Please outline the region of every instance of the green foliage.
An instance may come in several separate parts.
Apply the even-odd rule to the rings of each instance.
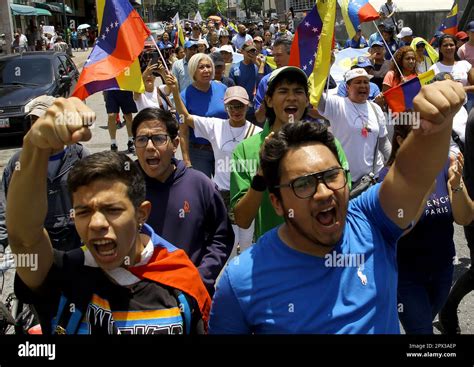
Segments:
[[[261,0],[242,0],[241,6],[246,13],[246,18],[250,19],[250,12],[255,12],[259,14],[261,12],[263,5],[263,1]]]
[[[205,2],[199,5],[200,14],[202,15],[203,19],[206,19],[208,16],[213,15],[217,15],[219,8],[221,13],[225,16],[227,16],[227,0],[206,0]]]
[[[158,9],[155,15],[157,20],[164,21],[169,21],[173,18],[178,11],[180,19],[186,19],[189,13],[196,13],[198,9],[198,5],[196,0],[158,0],[156,9]]]

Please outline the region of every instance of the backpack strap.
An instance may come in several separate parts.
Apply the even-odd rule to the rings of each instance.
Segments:
[[[255,126],[252,122],[251,125],[247,131],[243,139],[244,140],[253,135],[253,134],[255,130]]]

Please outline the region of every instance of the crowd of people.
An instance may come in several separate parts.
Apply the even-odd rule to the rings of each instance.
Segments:
[[[472,255],[474,210],[473,157],[469,146],[474,118],[470,96],[474,83],[474,20],[455,36],[441,34],[432,45],[406,27],[396,31],[396,6],[390,0],[379,10],[384,15],[376,33],[366,38],[360,31],[344,45],[355,48],[369,47],[367,55],[356,58],[339,86],[330,81],[317,107],[311,106],[307,73],[289,64],[294,24],[270,18],[256,24],[238,24],[235,30],[220,22],[184,23],[185,44],[174,48],[178,32],[170,23],[156,40],[164,58],[147,49],[140,59],[145,92],[107,91],[105,95],[111,151],[91,154],[79,143],[92,137],[87,119],[94,112],[77,99],[44,99],[33,100],[29,114],[34,123],[25,138],[22,151],[13,156],[4,173],[2,191],[7,197],[0,211],[0,240],[16,254],[31,253],[40,256],[39,269],[17,268],[15,292],[24,301],[35,306],[44,333],[236,333],[240,334],[265,333],[400,333],[399,321],[407,334],[431,334],[437,313],[444,333],[460,333],[456,310],[462,297],[473,289],[472,266],[451,290],[454,265],[453,222],[464,226]],[[392,125],[383,92],[432,69],[436,80],[422,89],[413,102],[419,125]],[[127,153],[136,154],[136,162],[117,150],[117,117],[123,112],[128,134]],[[368,175],[375,180],[372,186],[355,197],[350,195]],[[57,315],[57,306],[68,302],[79,305],[71,313],[63,310]],[[69,113],[68,123],[58,124],[54,116]],[[56,184],[61,194],[49,196]],[[174,156],[181,149],[183,160]]]

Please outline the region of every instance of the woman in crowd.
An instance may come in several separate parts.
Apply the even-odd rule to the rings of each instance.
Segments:
[[[188,61],[188,70],[193,83],[181,92],[181,97],[189,113],[193,115],[226,119],[227,115],[224,104],[222,103],[227,87],[223,84],[214,80],[214,65],[209,55],[202,53],[197,53]],[[185,124],[180,124],[180,142],[183,155],[183,161],[188,165],[204,173],[210,178],[214,175],[214,156],[212,147],[209,141],[203,138],[197,138],[194,134],[194,130]]]
[[[410,46],[404,46],[397,50],[394,56],[394,60],[392,60],[391,69],[386,75],[383,82],[383,92],[413,78],[417,76],[416,67],[416,58],[415,53]],[[399,74],[401,69],[402,74],[403,75]]]
[[[153,64],[149,63],[143,72],[142,76],[145,87],[145,93],[140,93],[134,92],[133,96],[138,112],[148,107],[155,108],[159,108],[165,110],[172,110],[173,106],[168,96],[171,92],[170,88],[163,84],[158,87],[155,87],[155,82],[157,75],[164,79],[165,71],[160,61],[158,64]]]
[[[202,117],[195,115],[189,113],[180,96],[178,83],[174,75],[168,74],[166,78],[166,84],[172,91],[177,110],[180,115],[180,121],[194,130],[195,136],[207,139],[210,141],[215,157],[215,173],[213,180],[217,186],[226,204],[230,217],[232,221],[236,238],[236,242],[240,248],[244,249],[248,247],[252,244],[253,232],[253,228],[243,229],[235,225],[233,215],[230,209],[230,178],[232,155],[234,148],[242,141],[247,138],[260,132],[262,129],[254,125],[245,118],[249,103],[248,95],[245,89],[239,86],[230,87],[226,90],[223,101],[228,115],[226,119],[218,118]]]
[[[471,201],[462,180],[462,173],[464,161],[462,154],[458,154],[457,157],[447,160],[445,167],[439,174],[434,182],[431,190],[427,193],[425,206],[421,207],[416,225],[408,230],[406,234],[399,239],[397,249],[398,275],[398,292],[399,318],[407,334],[433,334],[432,321],[445,303],[451,286],[453,273],[453,261],[455,254],[453,221],[461,225],[469,224],[473,217],[473,209]],[[392,142],[392,152],[386,166],[380,173],[379,181],[383,180],[391,165],[396,163],[397,152],[412,130],[411,125],[396,125]]]
[[[417,73],[420,74],[425,72],[428,71],[433,64],[433,62],[430,57],[426,54],[426,41],[421,39],[415,45],[416,70]]]

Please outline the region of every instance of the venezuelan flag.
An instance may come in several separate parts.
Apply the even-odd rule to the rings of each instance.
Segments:
[[[430,70],[402,84],[392,88],[388,90],[384,93],[384,98],[392,112],[403,112],[408,110],[413,109],[413,100],[418,93],[421,89],[422,85],[428,84],[435,76],[434,70]]]
[[[456,2],[454,2],[454,3],[449,14],[448,14],[438,30],[446,34],[455,35],[458,31],[458,19],[457,21],[458,6]]]
[[[142,79],[138,56],[142,52],[146,38],[151,34],[137,12],[133,8],[128,0],[97,0],[97,14],[100,32],[95,45],[82,71],[72,96],[84,99],[96,92],[111,89],[119,89],[140,92],[144,92],[144,85]]]
[[[381,18],[379,14],[373,6],[366,0],[339,0],[339,5],[340,5],[346,29],[350,38],[353,38],[356,33],[357,29],[361,23],[372,21]]]
[[[324,89],[329,72],[333,40],[336,12],[336,0],[328,0],[318,2],[298,26],[292,44],[290,54],[289,65],[301,68],[308,76],[310,87],[310,101],[313,107],[317,107],[320,98]]]

